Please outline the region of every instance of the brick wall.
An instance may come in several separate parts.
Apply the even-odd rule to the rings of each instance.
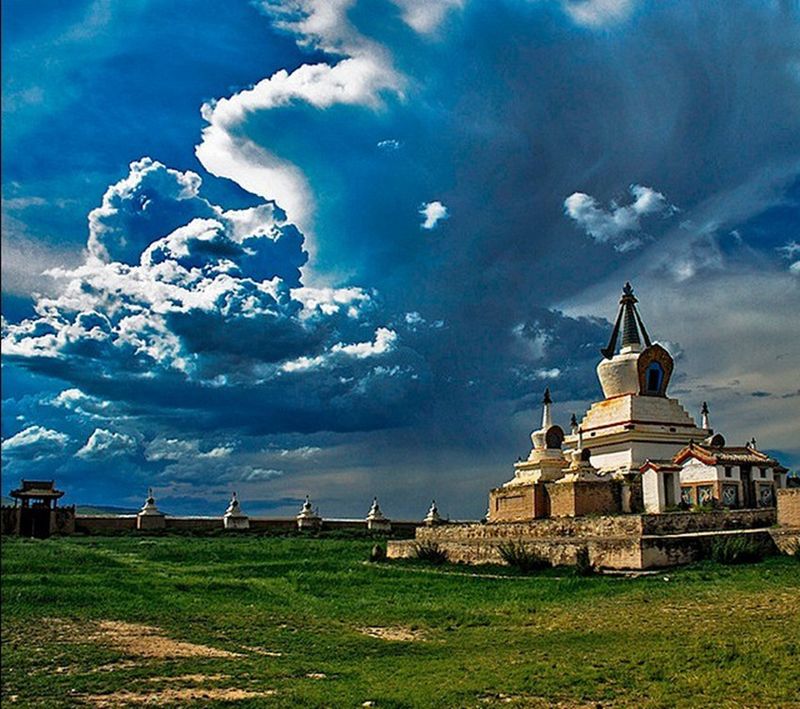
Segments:
[[[777,491],[777,522],[780,526],[795,528],[800,528],[800,488],[786,488]]]
[[[80,533],[98,535],[135,531],[137,527],[137,517],[133,515],[96,516],[92,515],[76,515],[74,525],[74,531]],[[164,520],[163,532],[192,533],[216,533],[224,529],[223,517],[189,517],[167,516]],[[251,517],[249,530],[243,530],[239,533],[267,533],[280,534],[297,532],[297,523],[295,518],[265,518]],[[366,533],[367,528],[365,520],[323,520],[322,531],[350,531]],[[421,522],[398,521],[392,523],[392,535],[398,537],[411,537]],[[13,523],[13,508],[3,508],[2,524],[4,530]],[[65,530],[61,533],[71,533]]]
[[[724,510],[708,512],[680,512],[657,514],[647,514],[641,515],[643,533],[647,535],[664,535],[719,530],[763,528],[772,526],[775,522],[776,517],[775,510],[770,508],[747,510]]]
[[[132,531],[136,529],[136,515],[130,515],[126,516],[118,515],[99,516],[89,515],[76,515],[75,520],[75,531],[79,533],[98,535],[119,533],[126,531]]]
[[[490,490],[489,503],[489,519],[494,522],[512,522],[528,520],[548,516],[550,511],[543,484],[529,483],[505,487],[501,487]]]
[[[658,515],[614,515],[595,517],[566,517],[516,522],[450,524],[434,527],[421,527],[417,530],[416,543],[436,543],[447,552],[450,561],[475,564],[484,563],[502,563],[499,546],[513,540],[543,555],[555,564],[574,564],[579,551],[586,549],[592,564],[600,568],[621,569],[653,568],[684,563],[703,557],[714,538],[734,529],[772,548],[769,530],[775,519],[775,510],[745,510],[702,513],[674,513]],[[414,556],[416,542],[390,541],[387,550],[389,558]]]

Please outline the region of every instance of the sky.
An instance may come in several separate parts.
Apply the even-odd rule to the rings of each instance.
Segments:
[[[247,514],[294,515],[306,493],[326,516],[364,516],[375,494],[389,518],[421,519],[434,497],[442,513],[458,520],[484,515],[488,489],[512,477],[513,461],[527,454],[545,386],[553,392],[555,420],[564,425],[602,395],[595,372],[624,281],[632,281],[648,332],[677,358],[670,391],[695,418],[708,400],[712,426],[735,445],[752,438],[792,469],[800,467],[800,11],[795,1],[517,0],[320,0],[203,2],[5,0],[2,5],[2,439],[4,495],[23,477],[56,479],[68,502],[138,507],[151,486],[161,507],[172,513],[220,514],[235,489]]]

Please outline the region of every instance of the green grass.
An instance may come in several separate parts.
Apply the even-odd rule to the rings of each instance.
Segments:
[[[166,537],[67,538],[38,541],[7,539],[2,544],[2,705],[51,707],[78,706],[88,698],[124,689],[147,693],[189,682],[169,679],[191,674],[209,676],[202,686],[276,692],[272,696],[242,701],[234,706],[355,707],[369,700],[379,707],[562,706],[703,707],[800,706],[800,574],[795,560],[776,556],[758,564],[725,566],[708,563],[640,578],[581,577],[559,568],[528,576],[506,570],[417,563],[365,563],[374,541],[320,538],[260,538],[239,536],[206,538]],[[118,620],[158,627],[168,637],[241,653],[239,658],[142,658],[91,637],[100,620]],[[364,635],[364,626],[394,627],[421,636],[415,641],[393,641]],[[249,648],[256,647],[281,655],[267,656]],[[233,706],[205,700],[201,706]]]

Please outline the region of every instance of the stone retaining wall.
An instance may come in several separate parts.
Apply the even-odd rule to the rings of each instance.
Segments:
[[[785,488],[777,491],[777,523],[783,527],[796,528],[800,528],[800,488]]]
[[[766,549],[775,550],[768,528],[775,523],[775,509],[753,510],[717,511],[705,513],[673,513],[657,515],[616,515],[593,517],[548,519],[519,522],[450,524],[418,528],[415,541],[390,541],[387,550],[388,558],[414,557],[417,543],[434,543],[447,552],[451,562],[472,564],[504,563],[499,546],[510,541],[523,543],[525,547],[545,557],[553,564],[575,564],[579,553],[587,551],[590,563],[597,568],[618,569],[640,569],[664,567],[691,562],[705,556],[715,539],[733,534],[748,534]]]

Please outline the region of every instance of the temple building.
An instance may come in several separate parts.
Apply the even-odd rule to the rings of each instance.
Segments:
[[[625,284],[608,346],[600,351],[603,358],[596,368],[604,399],[593,403],[580,422],[573,416],[569,435],[552,422],[550,392],[545,390],[541,427],[531,434],[532,448],[527,459],[516,462],[514,478],[491,491],[487,519],[492,522],[619,512],[661,512],[672,508],[713,505],[732,507],[752,507],[773,505],[775,489],[785,484],[786,469],[767,455],[756,450],[754,442],[743,448],[726,448],[724,439],[709,427],[707,404],[703,404],[700,426],[667,390],[674,370],[674,360],[665,348],[651,340],[636,306],[637,300],[629,283]]]
[[[20,487],[11,491],[10,495],[14,500],[14,506],[3,506],[1,527],[4,534],[13,534],[26,537],[45,538],[57,533],[68,534],[74,532],[75,518],[75,506],[59,507],[57,502],[65,493],[56,489],[54,480],[22,480]]]
[[[771,507],[775,505],[775,490],[785,487],[787,470],[778,461],[757,449],[754,440],[742,447],[728,447],[719,433],[700,443],[691,442],[668,461],[648,461],[641,467],[644,505],[645,511],[656,513],[678,508],[709,507],[742,508]]]

